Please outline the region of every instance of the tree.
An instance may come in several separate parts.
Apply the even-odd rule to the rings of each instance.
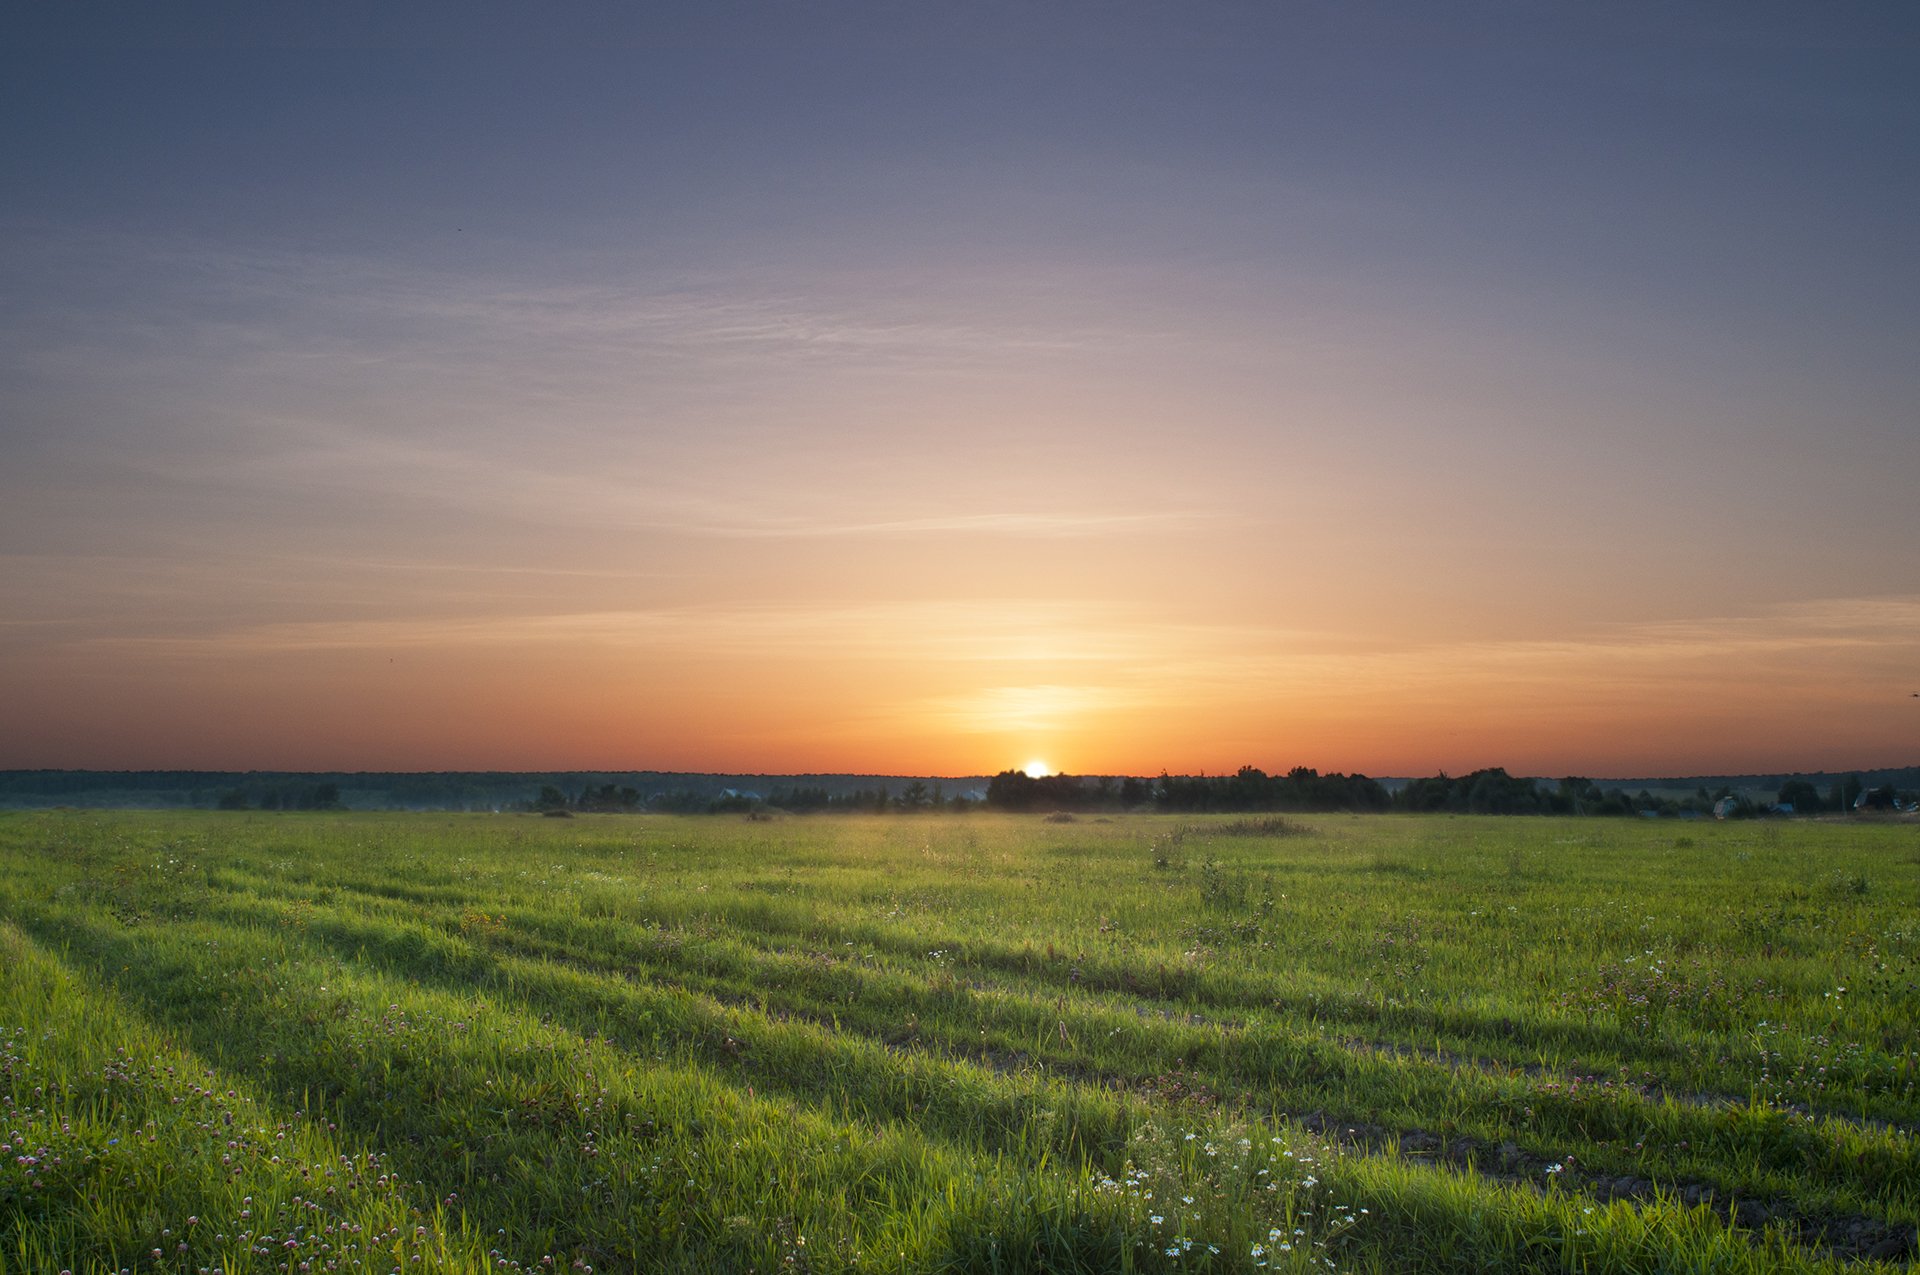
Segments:
[[[1579,815],[1586,812],[1586,806],[1599,798],[1591,780],[1584,777],[1568,776],[1559,780],[1555,796],[1556,807],[1565,813]]]
[[[1815,785],[1809,781],[1796,779],[1781,784],[1776,796],[1776,805],[1791,806],[1796,814],[1817,813],[1824,809],[1824,803]]]
[[[989,782],[986,795],[987,806],[997,809],[1013,811],[1025,811],[1032,808],[1037,782],[1023,771],[1007,770],[994,776]]]

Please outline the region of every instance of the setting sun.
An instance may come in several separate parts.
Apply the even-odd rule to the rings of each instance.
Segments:
[[[1029,761],[1023,765],[1022,769],[1025,774],[1031,778],[1045,778],[1055,773],[1044,760],[1035,759]]]

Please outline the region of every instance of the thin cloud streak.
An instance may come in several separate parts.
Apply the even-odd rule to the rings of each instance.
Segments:
[[[807,272],[696,272],[674,285],[517,284],[505,276],[454,272],[353,255],[240,248],[166,238],[14,225],[0,248],[0,273],[19,281],[61,285],[73,297],[50,316],[71,342],[106,343],[111,334],[181,349],[205,348],[306,364],[388,366],[447,361],[470,373],[485,370],[467,356],[487,351],[629,358],[666,353],[764,358],[771,353],[913,362],[946,356],[966,365],[1011,354],[1050,356],[1167,341],[1170,331],[1098,324],[1019,321],[997,313],[992,324],[911,316],[927,309],[922,294],[960,278],[931,272],[920,281]],[[1029,290],[1011,273],[1002,283],[1011,300]],[[978,294],[981,280],[970,272],[967,291]],[[125,291],[128,278],[140,280],[139,291]]]
[[[1580,668],[1654,666],[1689,675],[1694,662],[1849,652],[1897,652],[1920,649],[1920,596],[1803,603],[1754,616],[1614,626],[1565,640],[1476,641],[1367,650],[1328,633],[1247,625],[1171,624],[1140,621],[1119,605],[1005,599],[860,605],[720,606],[411,620],[337,621],[259,625],[207,636],[94,637],[89,647],[161,654],[227,656],[249,653],[497,645],[565,641],[638,646],[683,643],[702,650],[717,643],[739,654],[791,652],[798,645],[817,651],[888,652],[913,660],[1068,662],[1158,661],[1152,671],[1181,683],[1215,681],[1245,686],[1303,678],[1327,669],[1444,671],[1476,687],[1487,677],[1561,678]]]
[[[896,603],[842,606],[672,608],[431,620],[372,620],[258,625],[207,635],[95,637],[82,645],[118,656],[216,660],[317,651],[377,651],[395,649],[448,649],[553,644],[672,649],[753,657],[809,655],[904,660],[1065,662],[1126,660],[1147,654],[1147,635],[1102,621],[1100,609],[1067,603],[987,600],[964,603]]]
[[[497,454],[386,436],[329,424],[291,424],[284,429],[281,444],[259,455],[223,459],[215,470],[170,459],[130,460],[126,463],[153,480],[182,485],[253,488],[270,483],[312,491],[383,491],[397,498],[523,520],[531,524],[661,532],[677,536],[740,539],[790,539],[955,535],[1025,536],[1051,538],[1162,534],[1189,531],[1228,520],[1226,515],[1179,508],[1120,513],[1102,510],[955,512],[859,521],[767,509],[768,505],[810,499],[805,490],[729,499],[695,480],[656,473],[625,480],[598,472],[554,469]],[[872,501],[902,498],[880,493]]]
[[[861,524],[809,524],[790,522],[755,527],[746,525],[675,526],[678,530],[721,536],[790,538],[955,534],[976,534],[1048,538],[1140,533],[1190,529],[1220,518],[1195,511],[1168,511],[1139,514],[989,513],[945,515]]]
[[[52,467],[193,491],[196,508],[212,511],[278,487],[290,512],[325,516],[343,500],[380,492],[397,506],[427,503],[488,520],[705,538],[791,540],[947,535],[1053,538],[1180,532],[1220,521],[1176,493],[1161,506],[1118,510],[1089,495],[997,497],[967,459],[1019,438],[1019,424],[971,425],[966,400],[935,392],[958,419],[942,419],[864,377],[850,400],[844,370],[818,376],[786,367],[779,350],[828,351],[880,373],[898,364],[921,391],[949,367],[973,393],[983,364],[999,375],[1046,378],[1074,350],[1110,362],[1152,345],[1165,358],[1169,334],[1011,314],[1034,299],[1013,279],[998,302],[980,302],[978,280],[929,300],[898,279],[713,277],[674,288],[515,284],[357,258],[177,245],[127,236],[45,231],[46,253],[14,243],[0,273],[70,298],[52,311],[1,313],[15,366],[38,377],[83,383],[106,404],[73,429],[35,424]],[[911,493],[862,469],[934,444],[954,460],[920,467]],[[904,410],[923,423],[903,435],[893,419]],[[778,413],[745,404],[781,399]]]
[[[1431,696],[1469,700],[1523,685],[1570,695],[1607,694],[1633,679],[1661,685],[1703,678],[1719,681],[1753,679],[1756,666],[1783,658],[1802,661],[1825,654],[1858,663],[1860,656],[1920,657],[1920,596],[1827,600],[1782,606],[1754,615],[1603,626],[1559,640],[1477,640],[1370,650],[1275,649],[1283,642],[1172,664],[1163,670],[1173,684],[1192,690],[1209,685],[1220,695],[1243,695],[1247,689],[1279,684],[1311,689],[1315,699],[1358,695]]]

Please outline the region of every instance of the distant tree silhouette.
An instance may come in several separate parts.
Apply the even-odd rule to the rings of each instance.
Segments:
[[[1781,785],[1776,795],[1776,805],[1791,806],[1796,814],[1818,813],[1825,809],[1825,804],[1814,784],[1805,780],[1789,780]]]

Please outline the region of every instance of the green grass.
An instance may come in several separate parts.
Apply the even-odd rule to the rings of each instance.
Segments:
[[[1899,1266],[1920,1216],[1920,828],[1892,824],[1688,825],[1516,819],[835,817],[782,819],[61,813],[0,815],[0,1272],[397,1270],[976,1271],[1241,1270],[1748,1271]]]

